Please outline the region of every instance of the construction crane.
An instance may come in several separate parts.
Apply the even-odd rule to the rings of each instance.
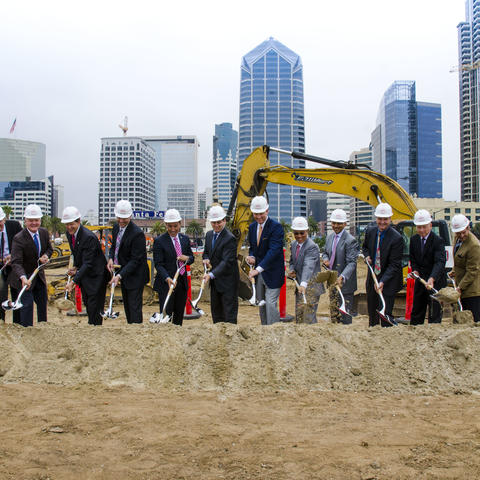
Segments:
[[[477,69],[480,67],[480,61],[478,61],[471,64],[463,64],[457,65],[453,67],[450,69],[450,73],[453,73],[461,71],[469,71]]]
[[[125,136],[127,135],[128,127],[128,118],[126,115],[124,118],[124,125],[119,124],[118,126],[120,127],[123,132],[123,136]]]

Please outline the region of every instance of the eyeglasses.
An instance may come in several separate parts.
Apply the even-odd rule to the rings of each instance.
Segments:
[[[293,231],[294,235],[303,235],[307,233],[307,231],[294,231],[294,233]]]

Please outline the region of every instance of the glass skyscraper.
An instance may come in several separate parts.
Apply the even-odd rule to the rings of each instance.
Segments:
[[[437,104],[416,101],[415,81],[395,81],[385,93],[381,101],[377,118],[377,125],[371,136],[372,152],[372,161],[374,170],[384,173],[396,181],[410,194],[415,194],[420,197],[437,198],[442,197],[442,155],[441,106]]]
[[[234,187],[237,174],[238,152],[238,132],[232,129],[232,123],[215,124],[215,134],[213,138],[213,197],[222,204],[224,208],[228,208]]]
[[[480,107],[479,99],[480,89],[480,81],[478,69],[480,65],[480,0],[466,0],[466,21],[458,24],[459,71],[460,129],[460,145],[461,169],[460,173],[461,185],[461,201],[480,201],[480,169],[479,160],[480,146],[479,129]]]
[[[273,38],[269,38],[251,51],[242,58],[241,70],[239,135],[239,171],[245,159],[256,147],[267,145],[291,151],[305,152],[304,100],[303,91],[303,69],[301,57]],[[267,188],[270,208],[269,215],[278,220],[282,219],[290,223],[295,216],[306,216],[306,190],[295,187],[269,184]],[[292,168],[304,168],[306,161],[270,152],[270,165],[280,164]]]

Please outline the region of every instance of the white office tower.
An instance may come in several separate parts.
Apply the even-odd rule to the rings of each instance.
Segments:
[[[46,178],[46,145],[42,143],[16,139],[0,138],[0,182],[21,181],[41,180]]]
[[[333,231],[331,225],[330,218],[333,210],[338,209],[343,209],[347,214],[347,219],[349,219],[350,213],[350,196],[327,192],[327,235]],[[347,230],[349,230],[350,221],[347,221]]]
[[[156,196],[156,209],[163,211],[173,208],[177,209],[183,218],[190,219],[196,218],[198,213],[198,150],[199,144],[196,136],[155,136],[149,137],[143,136],[142,138],[155,152],[155,166],[156,182],[155,186]]]
[[[53,186],[53,199],[52,216],[60,218],[62,217],[64,206],[64,186],[55,184]]]
[[[141,137],[110,137],[112,138],[101,138],[99,197],[99,225],[104,225],[115,218],[114,211],[115,204],[122,199],[129,200],[134,210],[141,211],[152,211],[155,207],[155,152]]]

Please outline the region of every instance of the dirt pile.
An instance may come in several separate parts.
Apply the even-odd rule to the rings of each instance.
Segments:
[[[27,383],[64,385],[97,384],[108,386],[124,385],[139,389],[175,391],[198,391],[221,390],[236,392],[261,391],[329,391],[364,391],[382,393],[417,393],[468,392],[480,390],[480,373],[477,367],[480,360],[480,330],[474,326],[433,326],[365,329],[359,326],[347,327],[329,324],[307,325],[279,324],[272,327],[223,325],[187,326],[181,328],[170,325],[151,325],[95,328],[81,325],[47,325],[26,329],[12,325],[0,327],[0,383]]]

